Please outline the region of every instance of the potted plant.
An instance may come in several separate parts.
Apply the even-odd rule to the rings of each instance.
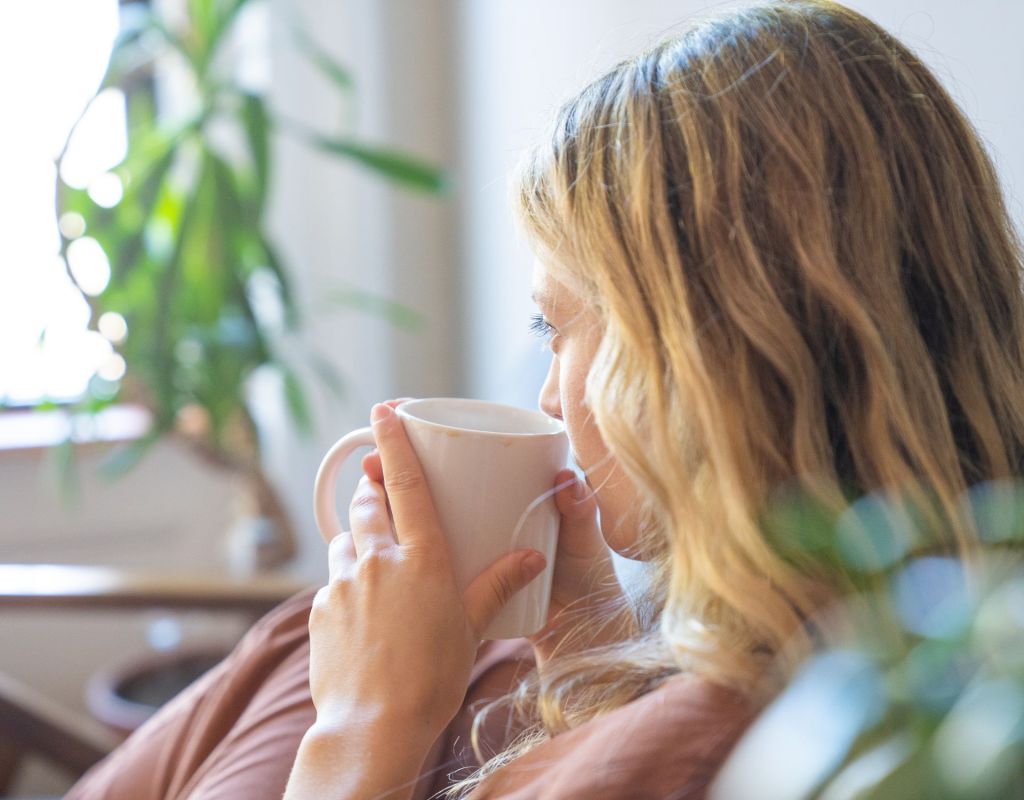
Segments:
[[[761,797],[776,800],[903,800],[908,797],[935,800],[1000,800],[1024,795],[1024,481],[998,480],[975,485],[961,498],[960,512],[977,533],[977,551],[964,559],[920,544],[934,539],[920,534],[938,517],[920,512],[922,505],[891,494],[873,493],[857,498],[838,518],[808,499],[790,494],[767,515],[767,529],[783,552],[804,563],[816,562],[849,577],[850,591],[818,621],[824,640],[744,735],[717,779],[712,798]]]
[[[276,354],[275,338],[283,332],[301,336],[302,317],[291,288],[290,273],[266,228],[265,208],[273,172],[271,137],[278,130],[338,158],[353,160],[389,180],[420,192],[443,193],[446,179],[442,171],[413,157],[368,145],[344,133],[318,132],[281,117],[264,97],[237,81],[223,52],[250,0],[188,0],[174,24],[144,6],[123,6],[123,27],[96,95],[111,87],[122,87],[128,98],[128,145],[126,158],[103,179],[115,184],[115,203],[68,185],[59,176],[67,145],[58,160],[57,206],[61,221],[61,258],[91,307],[91,325],[114,344],[111,364],[97,373],[77,408],[95,412],[115,402],[137,402],[149,410],[153,421],[148,436],[117,452],[107,463],[112,474],[129,469],[155,440],[168,435],[180,437],[207,460],[245,475],[250,486],[257,516],[271,522],[266,563],[281,563],[293,553],[294,537],[280,498],[261,467],[257,431],[246,398],[246,382],[257,368],[278,369],[292,419],[300,431],[308,431],[311,424],[305,389],[296,371]],[[194,88],[194,114],[172,125],[166,123],[146,86],[153,82],[155,68],[171,57]],[[99,287],[79,281],[74,260],[84,241],[101,248],[110,264],[110,281]],[[340,92],[353,92],[349,73],[299,30],[294,41]],[[368,296],[365,310],[388,314],[399,324],[416,321],[407,309]],[[327,386],[340,391],[340,380],[312,350],[310,364]],[[349,304],[360,305],[359,293],[348,294]]]

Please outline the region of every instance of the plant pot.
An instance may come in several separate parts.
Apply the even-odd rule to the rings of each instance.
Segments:
[[[204,645],[178,648],[169,651],[151,652],[124,659],[95,673],[86,687],[87,706],[94,717],[121,735],[127,736],[139,727],[165,703],[224,658],[232,647]]]

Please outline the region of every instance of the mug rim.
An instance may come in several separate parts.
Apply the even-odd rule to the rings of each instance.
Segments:
[[[559,436],[567,433],[564,421],[556,419],[537,409],[530,409],[499,402],[472,398],[440,397],[427,397],[425,398],[413,398],[402,403],[394,408],[397,414],[423,425],[441,430],[456,430],[483,436],[537,438]],[[540,417],[546,425],[554,426],[554,430],[534,432],[513,432],[491,431],[457,425],[444,424],[420,417],[406,408],[430,402],[454,403],[461,405],[496,407]]]

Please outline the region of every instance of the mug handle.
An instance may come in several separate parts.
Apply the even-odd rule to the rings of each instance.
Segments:
[[[324,457],[319,467],[314,485],[314,515],[318,529],[328,543],[344,529],[337,513],[335,493],[337,474],[344,461],[359,447],[376,445],[372,428],[364,427],[353,431],[343,437],[333,445]]]

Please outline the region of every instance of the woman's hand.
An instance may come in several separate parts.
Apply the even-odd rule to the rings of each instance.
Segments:
[[[482,632],[512,597],[544,568],[544,557],[532,550],[518,550],[497,560],[462,593],[457,587],[447,548],[419,462],[394,411],[396,402],[374,406],[372,417],[383,481],[364,475],[353,497],[349,512],[351,531],[338,535],[329,545],[330,582],[315,597],[310,620],[311,651],[310,686],[319,726],[333,728],[355,719],[383,719],[424,744],[424,753],[461,707]]]
[[[635,629],[635,619],[626,601],[616,575],[609,550],[598,525],[596,496],[572,470],[565,469],[557,473],[554,484],[556,505],[560,514],[560,528],[547,621],[543,629],[528,638],[533,646],[538,666],[542,667],[558,647],[561,652],[617,641]],[[372,480],[381,481],[383,476],[379,454],[376,450],[363,457],[362,468]],[[567,642],[566,636],[577,627],[581,637]]]
[[[563,653],[618,640],[629,634],[635,627],[635,620],[617,578],[610,553],[599,527],[597,498],[587,485],[570,470],[563,470],[555,477],[555,501],[561,517],[547,625],[539,632],[530,637],[540,669],[556,651]],[[575,630],[571,642],[566,637]]]

